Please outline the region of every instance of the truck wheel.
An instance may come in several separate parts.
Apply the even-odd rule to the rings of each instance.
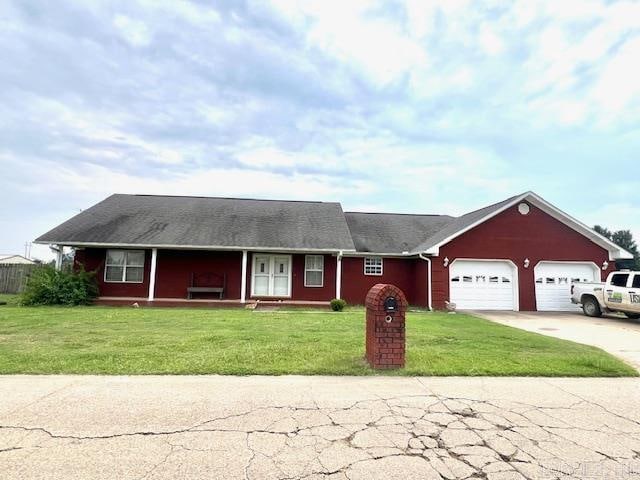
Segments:
[[[583,300],[582,305],[583,311],[586,316],[593,317],[600,317],[602,314],[599,304],[595,298],[591,297],[588,297]]]
[[[638,319],[640,318],[640,314],[636,313],[629,313],[625,312],[624,314],[627,318],[632,319]]]

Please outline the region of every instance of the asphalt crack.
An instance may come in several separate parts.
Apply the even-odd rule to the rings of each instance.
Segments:
[[[640,460],[640,422],[635,421],[570,392],[564,392],[578,399],[558,407],[550,406],[538,407],[523,401],[505,401],[498,399],[477,399],[436,394],[420,381],[427,391],[422,395],[402,395],[361,400],[344,407],[321,407],[315,400],[313,406],[268,406],[251,408],[239,413],[216,416],[188,427],[170,430],[145,430],[99,435],[81,435],[61,434],[40,426],[2,425],[0,431],[22,431],[26,433],[19,444],[0,449],[0,454],[36,448],[27,444],[31,435],[44,433],[53,443],[72,439],[76,444],[129,437],[163,437],[168,449],[139,479],[148,480],[162,475],[163,466],[170,464],[177,452],[219,454],[228,451],[222,441],[214,439],[212,445],[199,445],[197,438],[213,432],[221,434],[241,434],[244,442],[235,453],[244,460],[239,477],[249,480],[261,477],[256,473],[267,466],[282,480],[339,475],[349,478],[356,469],[366,464],[403,458],[420,458],[445,478],[456,478],[464,473],[467,478],[491,479],[486,470],[489,466],[530,478],[527,472],[532,468],[549,475],[578,474],[577,466],[562,459],[561,448],[588,451],[594,459],[600,458],[622,467],[627,462]],[[598,409],[613,418],[622,419],[637,427],[637,448],[624,447],[625,456],[614,456],[605,448],[592,447],[568,437],[566,432],[574,431],[588,435],[599,430],[572,424],[570,419],[558,418],[548,413],[555,411],[561,413],[578,407]],[[623,437],[626,433],[611,428],[610,438]],[[175,438],[181,435],[196,436],[193,442]],[[334,458],[337,453],[331,449],[335,448],[344,458]],[[290,459],[296,455],[301,458],[292,464]],[[257,421],[263,424],[252,428],[250,424]],[[67,444],[65,448],[76,448],[75,444]]]

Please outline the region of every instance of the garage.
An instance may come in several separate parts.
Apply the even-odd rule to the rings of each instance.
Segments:
[[[457,309],[466,310],[518,310],[517,303],[517,275],[515,267],[511,262],[503,260],[466,260],[456,259],[450,266],[450,297],[452,302],[456,304]]]
[[[537,311],[579,311],[579,306],[572,304],[570,299],[572,282],[600,281],[598,268],[593,262],[564,262],[542,261],[534,267],[536,303]]]

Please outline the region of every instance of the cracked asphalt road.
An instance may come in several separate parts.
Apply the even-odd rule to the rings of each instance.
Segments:
[[[176,479],[180,478],[235,479],[467,479],[640,479],[640,379],[305,377],[144,376],[140,377],[52,376],[0,376],[0,469],[2,479]]]

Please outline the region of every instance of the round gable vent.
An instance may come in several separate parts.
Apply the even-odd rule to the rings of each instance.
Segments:
[[[518,209],[519,213],[523,215],[527,215],[530,211],[530,206],[526,203],[523,202],[518,205]]]

